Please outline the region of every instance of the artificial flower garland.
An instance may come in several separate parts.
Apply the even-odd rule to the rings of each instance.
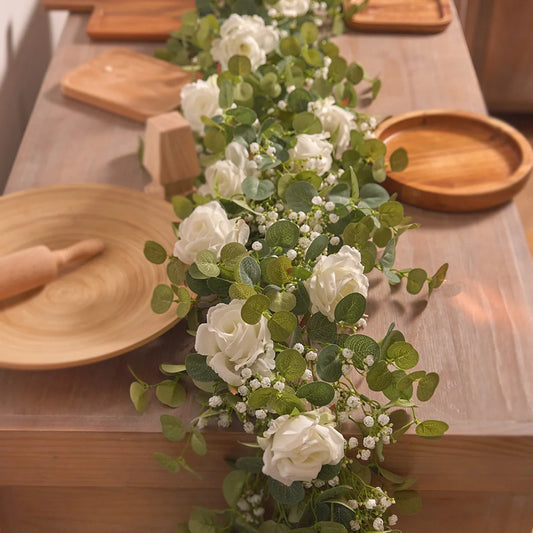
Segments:
[[[175,225],[177,241],[171,256],[157,242],[146,242],[145,255],[152,262],[166,265],[170,283],[154,288],[152,310],[162,314],[175,304],[177,315],[187,318],[197,351],[186,358],[185,365],[162,364],[165,380],[154,386],[159,401],[176,408],[185,401],[181,379],[187,374],[204,394],[199,415],[188,424],[169,414],[161,417],[163,434],[172,441],[186,441],[178,458],[156,453],[157,461],[170,470],[190,469],[183,454],[190,447],[199,455],[207,452],[201,431],[212,419],[222,428],[237,420],[245,432],[256,436],[257,456],[239,458],[222,486],[228,510],[195,509],[183,530],[193,533],[232,531],[270,533],[299,532],[397,531],[393,503],[404,508],[418,504],[408,481],[382,467],[383,449],[414,425],[420,437],[440,437],[448,427],[443,421],[418,421],[413,400],[415,382],[418,401],[429,401],[439,381],[437,373],[415,370],[419,355],[392,323],[380,343],[359,332],[366,324],[367,272],[381,270],[392,285],[407,277],[407,291],[416,295],[427,282],[430,293],[444,281],[447,264],[430,277],[422,268],[394,269],[396,245],[402,233],[417,226],[404,216],[402,205],[379,185],[385,178],[385,147],[372,133],[377,121],[354,110],[359,96],[353,86],[365,81],[373,98],[379,90],[379,80],[368,80],[361,65],[340,58],[338,47],[318,31],[328,20],[336,33],[342,30],[343,9],[339,1],[281,0],[277,2],[240,0],[215,4],[199,2],[197,12],[188,13],[159,56],[190,69],[193,81],[182,90],[181,110],[197,137],[203,172],[192,195],[172,199],[181,223]],[[146,409],[149,385],[138,378],[131,386],[131,398],[139,411]],[[387,159],[397,171],[407,164],[406,152],[400,148]]]

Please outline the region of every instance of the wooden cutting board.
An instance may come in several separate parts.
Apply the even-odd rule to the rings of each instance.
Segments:
[[[361,31],[390,32],[425,33],[436,33],[444,30],[449,24],[452,18],[449,0],[370,0],[367,8],[354,16],[346,23],[349,27]]]
[[[94,40],[138,40],[165,41],[171,32],[181,27],[181,17],[184,13],[195,9],[195,0],[129,0],[116,2],[102,2],[96,3],[87,27],[87,33]]]
[[[191,80],[190,74],[176,65],[125,49],[111,49],[99,55],[63,76],[61,83],[61,88],[64,95],[138,121],[144,122],[150,117],[171,111],[179,107],[181,88]]]
[[[120,1],[124,1],[122,0],[49,0],[41,0],[44,8],[48,10],[67,10],[73,12],[92,12],[96,3],[110,3]]]

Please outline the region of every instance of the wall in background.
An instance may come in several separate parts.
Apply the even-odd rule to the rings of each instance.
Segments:
[[[64,11],[48,13],[40,6],[40,0],[0,1],[0,174],[0,192],[3,191],[41,84],[54,48],[58,41],[67,15]]]

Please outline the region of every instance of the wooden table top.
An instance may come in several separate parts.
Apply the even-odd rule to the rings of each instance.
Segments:
[[[445,261],[450,263],[447,283],[433,294],[428,306],[424,296],[412,297],[403,290],[391,290],[383,277],[372,277],[369,304],[370,319],[366,334],[380,339],[392,321],[420,351],[422,368],[440,373],[441,383],[433,399],[421,409],[420,418],[438,418],[450,423],[450,431],[438,444],[420,439],[415,451],[427,446],[456,446],[463,453],[470,453],[474,444],[483,455],[483,445],[498,455],[516,437],[517,461],[524,457],[533,439],[533,268],[515,206],[512,202],[498,208],[470,214],[448,214],[407,207],[406,211],[422,228],[402,236],[397,261],[398,267],[420,266],[432,273]],[[159,380],[158,363],[178,360],[191,348],[191,341],[180,326],[134,352],[89,366],[44,372],[0,370],[0,468],[14,484],[17,474],[5,459],[6,453],[16,454],[24,435],[37,439],[45,432],[57,443],[79,432],[101,440],[102,450],[116,437],[128,448],[151,435],[159,441],[159,414],[165,410],[154,402],[146,414],[138,415],[129,401],[130,366],[148,382]],[[90,42],[86,35],[87,15],[70,15],[64,33],[51,63],[7,186],[5,193],[57,183],[99,182],[119,185],[141,190],[150,180],[138,167],[136,151],[143,128],[140,124],[63,97],[58,86],[61,75],[116,44]],[[419,109],[441,108],[485,112],[485,107],[456,14],[448,30],[436,35],[394,35],[349,33],[336,40],[347,60],[360,60],[369,74],[382,76],[382,93],[367,111],[381,117]],[[514,472],[508,472],[508,487],[531,483],[531,472],[524,473],[517,462]],[[139,43],[126,45],[130,49],[152,54],[154,45]],[[491,472],[487,466],[472,483],[487,483]],[[180,412],[187,418],[194,409],[192,398]],[[398,461],[410,453],[399,444]],[[443,472],[449,484],[453,486],[453,473]],[[214,440],[222,439],[223,432],[212,432]],[[466,452],[464,442],[473,444]]]

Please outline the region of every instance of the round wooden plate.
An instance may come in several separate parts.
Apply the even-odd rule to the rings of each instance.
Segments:
[[[442,211],[459,212],[486,209],[509,201],[525,185],[533,164],[533,156],[530,144],[518,131],[502,121],[483,115],[462,111],[433,110],[413,112],[391,118],[380,124],[375,135],[386,144],[388,155],[400,147],[406,148],[410,163],[402,173],[389,171],[384,186],[391,192],[396,192],[401,201],[421,207]]]
[[[53,186],[19,192],[0,198],[0,255],[41,244],[57,250],[83,239],[94,237],[102,239],[106,246],[102,254],[62,274],[46,286],[0,302],[0,367],[25,369],[46,369],[81,365],[115,356],[147,343],[173,326],[178,320],[173,311],[158,316],[151,311],[150,302],[154,286],[166,281],[165,268],[147,262],[143,254],[145,240],[158,241],[169,251],[175,242],[171,224],[175,217],[170,204],[133,190],[106,185],[81,184]]]

